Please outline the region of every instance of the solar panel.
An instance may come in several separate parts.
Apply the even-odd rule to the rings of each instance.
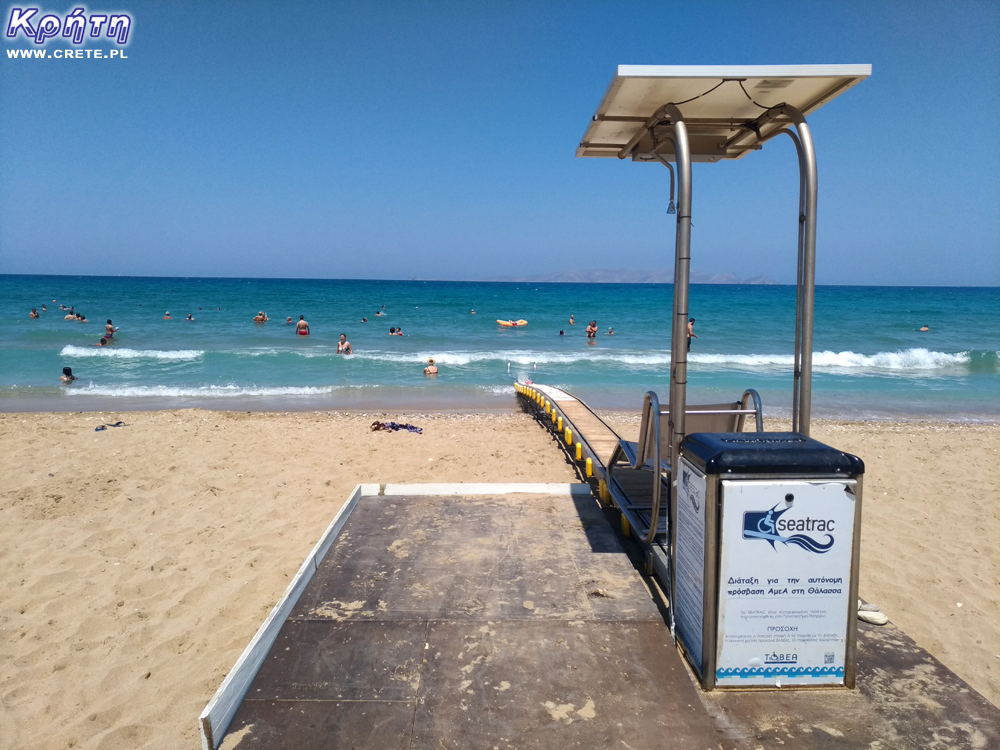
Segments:
[[[789,120],[777,114],[776,107],[782,104],[791,104],[807,116],[869,76],[871,65],[717,66],[619,66],[577,149],[578,157],[619,157],[621,151],[645,126],[648,119],[665,103],[677,104],[688,126],[692,161],[707,162],[742,158],[776,131],[789,125]],[[627,156],[637,160],[650,160],[654,148],[667,159],[673,160],[673,148],[669,141],[656,140],[646,132]]]

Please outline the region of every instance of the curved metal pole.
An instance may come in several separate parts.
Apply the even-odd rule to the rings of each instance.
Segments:
[[[669,408],[670,450],[669,460],[673,475],[677,464],[680,445],[685,433],[687,346],[686,341],[689,295],[691,210],[692,206],[692,179],[690,153],[686,123],[679,109],[674,104],[667,104],[662,109],[671,122],[675,148],[678,190],[673,289],[673,311]],[[671,487],[677,481],[672,476]],[[671,498],[675,495],[671,489]]]
[[[675,174],[673,165],[658,152],[654,151],[654,155],[663,165],[667,167],[670,172],[670,193],[669,204],[667,213],[671,214],[676,212],[674,200],[675,196],[674,186],[675,180]]]
[[[777,131],[774,135],[784,134],[789,136],[795,146],[798,158],[800,180],[799,185],[798,235],[796,288],[797,290],[794,349],[792,416],[792,432],[799,432],[799,409],[801,369],[802,335],[802,295],[803,253],[805,218],[806,186],[806,174],[804,168],[804,158],[801,142],[794,132],[786,128]]]
[[[807,436],[810,434],[812,357],[813,349],[813,326],[815,291],[815,254],[818,181],[815,152],[810,130],[802,113],[796,107],[786,104],[781,107],[781,112],[792,120],[797,131],[801,186],[804,186],[804,197],[800,197],[800,210],[801,264],[798,285],[801,314],[800,334],[801,344],[801,356],[797,411],[798,420],[797,431]]]

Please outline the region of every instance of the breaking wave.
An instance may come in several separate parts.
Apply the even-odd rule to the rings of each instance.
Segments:
[[[71,345],[66,345],[60,352],[60,356],[75,358],[103,358],[129,360],[147,359],[173,361],[193,361],[201,358],[206,352],[199,350],[138,350],[118,347],[114,345],[109,345],[102,347],[83,347]]]
[[[111,386],[90,385],[80,388],[74,388],[66,392],[69,396],[84,395],[141,398],[148,397],[207,397],[211,398],[261,396],[266,397],[289,396],[315,396],[329,394],[339,390],[344,390],[344,386],[306,386],[300,387],[290,386],[268,387],[226,385],[220,386],[203,386],[191,387],[158,385],[154,386],[141,386],[129,385]]]

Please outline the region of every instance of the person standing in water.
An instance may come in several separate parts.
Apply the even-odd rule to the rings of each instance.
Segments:
[[[424,375],[438,375],[438,370],[434,358],[430,358],[426,361],[428,366],[424,368]]]
[[[596,320],[592,320],[586,329],[586,336],[591,339],[595,338],[598,328]]]
[[[690,351],[692,338],[699,338],[693,332],[693,328],[695,321],[693,317],[689,319],[687,330],[687,350]]]
[[[310,334],[310,328],[307,322],[304,320],[304,316],[300,315],[300,319],[296,324],[296,334],[300,336],[306,336]]]
[[[78,378],[73,375],[71,367],[63,367],[62,373],[63,373],[60,379],[63,384],[70,384]]]
[[[346,340],[346,334],[340,334],[340,339],[338,343],[337,354],[342,354],[349,355],[353,354],[353,350],[350,342]]]

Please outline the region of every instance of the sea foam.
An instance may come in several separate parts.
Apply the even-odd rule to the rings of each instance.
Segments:
[[[121,385],[116,386],[89,385],[84,387],[65,390],[68,396],[82,395],[138,398],[153,397],[209,397],[213,398],[238,397],[314,396],[329,394],[345,388],[344,386],[306,386],[302,387],[288,386],[265,387],[232,385],[187,387],[158,385],[152,386]]]
[[[184,361],[192,361],[201,358],[205,352],[200,350],[138,350],[126,348],[119,348],[112,344],[101,347],[83,347],[71,345],[64,346],[60,352],[60,356],[76,358],[104,358],[130,360],[143,359]]]

